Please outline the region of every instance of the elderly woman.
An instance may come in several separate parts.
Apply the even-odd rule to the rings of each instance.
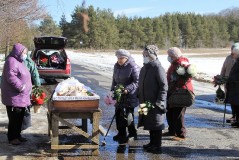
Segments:
[[[225,60],[221,69],[221,71],[220,75],[223,77],[227,77],[228,78],[229,76],[229,72],[230,74],[231,69],[235,63],[236,61],[234,57],[233,59],[234,52],[233,54],[233,50],[235,47],[239,47],[239,43],[237,42],[238,43],[234,43],[231,47],[231,54],[228,55]],[[231,105],[232,115],[232,117],[231,118],[226,120],[228,123],[231,123],[235,121],[236,114],[235,113],[235,109],[234,105]],[[225,87],[225,92],[226,90],[226,85]]]
[[[18,145],[27,140],[21,136],[21,128],[25,111],[30,104],[31,104],[30,99],[30,95],[32,87],[31,78],[30,73],[26,67],[23,62],[27,56],[27,48],[21,44],[17,43],[13,47],[12,51],[6,59],[4,66],[2,75],[1,88],[2,104],[6,105],[7,113],[9,121],[8,128],[8,132],[7,134],[9,143],[13,145]]]
[[[162,130],[165,128],[164,123],[164,114],[166,111],[166,101],[168,86],[167,84],[166,73],[157,57],[158,47],[154,45],[147,45],[143,52],[144,65],[141,69],[139,77],[139,92],[138,92],[140,104],[150,102],[154,107],[149,110],[147,115],[139,115],[143,117],[141,122],[145,130],[149,130],[150,138],[150,142],[142,147],[148,152],[157,153],[161,153]],[[138,125],[139,128],[142,125]]]
[[[171,64],[167,72],[167,77],[169,88],[168,93],[168,97],[166,98],[169,98],[172,93],[178,88],[186,88],[191,91],[193,91],[192,81],[191,83],[192,78],[185,79],[184,77],[178,76],[177,77],[176,71],[179,66],[187,66],[189,65],[189,61],[187,58],[183,57],[181,52],[179,48],[175,47],[171,47],[173,48],[168,49],[167,53],[168,55],[168,60]],[[172,139],[177,140],[184,140],[186,136],[186,130],[184,121],[184,117],[186,110],[187,107],[190,107],[188,106],[175,106],[167,104],[167,110],[168,112],[166,113],[167,121],[169,126],[168,128],[168,132],[163,134],[163,135],[168,136],[176,136]]]
[[[227,92],[227,94],[225,102],[231,104],[231,106],[234,106],[235,117],[235,121],[231,123],[231,126],[235,127],[239,127],[239,92],[239,47],[235,47],[232,51],[232,56],[236,61],[232,68],[230,72],[226,86]]]
[[[118,49],[115,54],[117,58],[118,59],[116,64],[114,65],[114,69],[111,90],[114,91],[119,85],[123,86],[122,93],[123,91],[120,101],[117,102],[115,106],[116,122],[118,133],[117,135],[113,137],[113,140],[117,141],[120,143],[124,143],[128,141],[128,140],[132,140],[137,139],[137,133],[134,122],[134,108],[138,106],[138,102],[137,93],[139,73],[139,68],[138,66],[133,59],[128,51],[123,49]],[[129,134],[127,136],[126,128],[128,128],[128,130]]]

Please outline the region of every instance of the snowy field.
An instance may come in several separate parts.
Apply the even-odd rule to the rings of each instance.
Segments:
[[[117,59],[113,52],[97,53],[91,53],[93,54],[87,53],[75,52],[68,50],[67,52],[72,62],[75,63],[89,66],[98,70],[98,71],[102,71],[106,74],[107,74],[111,75],[112,73],[113,67],[117,60]],[[229,52],[223,55],[217,56],[211,53],[204,53],[205,57],[199,56],[200,54],[191,53],[183,54],[185,57],[189,58],[190,63],[195,64],[197,67],[198,72],[197,79],[212,81],[213,77],[214,76],[218,74],[219,74],[225,58]],[[158,57],[166,71],[170,64],[167,60],[167,55],[165,54],[163,55],[158,55]],[[141,54],[131,54],[132,56],[135,60],[137,64],[141,67],[143,66],[143,58]]]

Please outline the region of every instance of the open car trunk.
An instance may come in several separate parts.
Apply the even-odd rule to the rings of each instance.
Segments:
[[[63,50],[38,50],[35,57],[34,57],[36,64],[39,70],[40,69],[60,69],[64,70],[66,69],[66,65],[67,59],[66,55]]]
[[[40,49],[61,49],[65,48],[67,42],[67,38],[63,37],[36,37],[35,36],[34,41],[35,48]]]

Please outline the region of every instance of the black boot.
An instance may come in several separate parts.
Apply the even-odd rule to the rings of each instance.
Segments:
[[[239,126],[239,117],[237,116],[236,115],[235,121],[232,123],[231,124],[232,127],[234,127],[238,128]]]
[[[116,141],[118,141],[120,136],[119,133],[117,135],[113,136],[113,140]]]
[[[162,138],[162,130],[156,130],[158,131],[153,131],[153,137],[152,141],[153,145],[151,145],[151,146],[147,148],[147,152],[150,152],[156,154],[161,154],[162,152],[161,148]]]
[[[117,140],[119,144],[127,143],[128,140],[126,132],[126,127],[123,127],[119,128],[119,133],[118,140]]]
[[[153,145],[153,132],[151,131],[149,131],[150,135],[150,142],[148,144],[144,145],[143,144],[143,149],[147,150],[149,148]]]

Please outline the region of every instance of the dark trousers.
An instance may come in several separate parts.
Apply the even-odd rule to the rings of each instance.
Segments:
[[[21,107],[18,107],[6,106],[8,118],[9,119],[8,130],[7,137],[8,135],[8,140],[11,141],[11,140],[19,138],[21,135],[21,128],[22,124],[25,111],[25,108]]]
[[[150,144],[151,144],[157,147],[161,147],[162,141],[162,130],[151,130],[149,131],[150,135]]]
[[[126,128],[128,128],[129,135],[132,136],[136,135],[137,133],[134,122],[134,108],[117,108],[115,109],[116,119],[116,124],[119,136],[120,135],[125,136],[127,135]],[[132,114],[132,121],[129,125],[128,122],[128,115],[131,114]]]
[[[186,107],[177,107],[173,108],[168,108],[168,110],[166,114],[166,116],[169,127],[168,129],[170,133],[175,134],[176,134],[176,136],[182,137],[186,137],[185,118],[184,120],[184,118],[186,110]]]
[[[236,117],[236,108],[238,108],[238,106],[232,105],[231,104],[232,116],[235,117]]]
[[[239,124],[239,105],[233,105],[235,114],[236,122],[238,122]]]

